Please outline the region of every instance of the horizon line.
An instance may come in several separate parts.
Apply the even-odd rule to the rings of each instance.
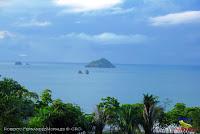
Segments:
[[[78,62],[62,61],[31,61],[15,60],[8,60],[4,61],[0,60],[0,63],[14,63],[18,61],[19,61],[23,63],[23,62],[28,63],[34,63],[49,64],[87,64],[90,62]],[[119,65],[149,65],[164,66],[200,66],[200,64],[171,64],[173,63],[167,64],[151,63],[114,63],[112,64]]]

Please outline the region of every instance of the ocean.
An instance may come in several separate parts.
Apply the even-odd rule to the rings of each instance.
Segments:
[[[116,68],[107,69],[97,68],[84,68],[85,64],[52,63],[31,63],[30,61],[30,65],[14,65],[14,63],[0,63],[0,74],[2,75],[1,79],[4,77],[11,78],[17,81],[24,86],[30,90],[40,94],[44,89],[48,89],[52,90],[52,94],[54,99],[58,98],[67,103],[68,102],[80,105],[83,111],[87,112],[91,112],[95,110],[95,106],[99,103],[102,97],[106,97],[108,96],[115,97],[122,103],[142,103],[143,93],[149,93],[154,95],[159,96],[160,104],[163,105],[167,103],[167,108],[172,107],[175,103],[180,102],[187,104],[187,106],[199,106],[200,98],[200,66],[168,65],[116,65]],[[84,73],[88,69],[89,73],[88,75]],[[83,74],[78,73],[79,70],[82,70]]]

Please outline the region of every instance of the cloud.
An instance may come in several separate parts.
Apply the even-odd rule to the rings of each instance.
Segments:
[[[0,0],[0,7],[3,7],[8,5],[10,3],[6,2],[8,1]]]
[[[75,21],[76,24],[80,24],[82,22],[80,21]]]
[[[0,8],[2,5],[3,7],[5,3],[4,2],[0,0]]]
[[[112,8],[111,12],[109,13],[114,14],[124,14],[133,12],[135,9],[136,8],[129,8],[125,9],[120,7],[115,7],[117,8]]]
[[[68,8],[64,11],[67,12],[71,12],[76,13],[85,12],[101,10],[108,9],[116,6],[123,3],[124,0],[54,0],[54,3],[59,6],[67,7]]]
[[[134,13],[135,10],[136,12],[135,7],[129,8],[115,7],[105,10],[103,10],[92,12],[84,12],[84,15],[94,16],[99,15],[103,16],[108,15],[119,15],[131,13]]]
[[[13,37],[15,35],[7,31],[0,31],[0,39],[5,39],[6,38]]]
[[[16,23],[15,24],[20,27],[46,27],[51,25],[51,22],[47,21],[41,21],[34,19],[31,20],[27,22],[23,21],[20,21]]]
[[[14,8],[20,10],[29,9],[29,11],[30,12],[31,10],[30,9],[37,8],[37,9],[42,8],[48,7],[53,5],[52,4],[51,0],[0,0],[0,7],[9,8]]]
[[[19,57],[27,57],[29,55],[25,54],[19,54]]]
[[[62,37],[62,38],[66,38],[77,39],[91,42],[103,44],[137,44],[145,42],[147,39],[147,37],[143,35],[137,34],[131,35],[133,34],[129,35],[125,35],[112,33],[104,33],[93,35],[88,34],[84,33],[69,33],[71,34],[67,34],[63,36]]]
[[[200,22],[200,11],[184,11],[186,12],[173,13],[162,16],[154,17],[150,18],[151,24],[154,26],[158,26],[173,25],[182,24],[193,23]]]

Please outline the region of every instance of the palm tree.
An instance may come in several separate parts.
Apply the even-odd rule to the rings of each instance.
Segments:
[[[94,120],[95,130],[95,134],[102,134],[103,132],[103,130],[106,124],[106,120],[107,118],[105,113],[104,110],[103,110],[98,106],[97,105],[97,109],[95,113],[94,114]]]
[[[142,124],[143,117],[142,116],[142,111],[143,105],[141,104],[125,104],[121,106],[119,112],[119,125],[121,132],[121,133],[128,134],[138,133],[140,132],[139,125],[140,124]]]
[[[121,107],[119,114],[119,126],[121,130],[122,133],[128,134],[132,134],[134,130],[134,121],[132,116],[134,115],[134,112],[130,105],[125,105]]]
[[[155,112],[159,110],[157,110],[158,106],[157,108],[158,101],[158,97],[152,96],[154,95],[144,94],[143,102],[144,106],[143,114],[144,122],[143,126],[145,131],[145,134],[153,134],[153,129],[154,121],[155,123],[157,116],[157,112]]]

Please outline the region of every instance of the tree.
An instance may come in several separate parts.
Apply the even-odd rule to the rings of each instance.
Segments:
[[[109,126],[110,124],[110,131],[112,131],[111,129],[115,127],[116,125],[117,127],[118,118],[119,118],[118,116],[119,106],[120,108],[119,104],[120,104],[116,98],[112,97],[108,97],[100,99],[103,101],[101,102],[100,102],[98,106],[104,113],[106,117],[106,122]]]
[[[144,107],[143,114],[144,122],[143,126],[145,131],[145,134],[152,134],[153,132],[153,126],[155,122],[158,117],[159,108],[157,107],[158,101],[158,97],[152,96],[154,95],[144,94],[143,101]]]
[[[188,118],[186,110],[186,105],[183,103],[176,103],[176,104],[172,110],[166,113],[166,115],[168,119],[168,124],[177,124],[178,126],[179,122],[179,118]]]
[[[140,132],[139,125],[139,124],[143,124],[143,115],[142,117],[143,105],[141,104],[125,104],[121,106],[119,112],[119,119],[118,123],[121,131],[121,133],[130,134],[136,133]]]
[[[42,127],[61,128],[70,128],[68,129],[76,128],[80,130],[67,130],[66,132],[70,134],[71,133],[77,133],[84,130],[82,128],[84,125],[82,121],[85,120],[82,118],[84,118],[83,114],[79,106],[71,104],[72,103],[63,103],[61,100],[57,99],[58,100],[53,100],[51,104],[49,105],[44,106],[38,109],[36,114],[30,119],[29,124],[30,127]],[[47,100],[52,100],[50,99],[49,99]]]
[[[93,132],[94,128],[95,129],[94,114],[83,114],[81,121],[81,123],[80,123],[83,130],[84,132],[85,130],[86,134],[88,134],[92,132]]]
[[[192,121],[192,127],[196,129],[199,134],[200,132],[200,107],[194,107],[194,109],[193,107],[190,113],[190,114]]]
[[[52,127],[80,127],[80,122],[82,118],[83,113],[81,111],[80,107],[76,105],[74,105],[70,103],[64,103],[60,100],[57,100],[53,101],[51,108],[50,106],[52,112],[51,113],[49,117],[46,121],[46,124],[48,124]]]
[[[200,108],[198,107],[185,107],[187,106],[183,103],[177,103],[173,109],[169,112],[171,116],[171,120],[175,122],[173,123],[177,123],[176,118],[180,119],[182,117],[184,120],[184,122],[191,124],[193,129],[198,131],[196,132],[199,132],[200,130]]]
[[[37,128],[49,126],[43,122],[48,119],[51,112],[49,107],[44,107],[39,109],[38,109],[37,113],[29,119],[28,126],[33,128]]]
[[[35,102],[37,101],[38,97],[36,93],[30,92],[22,86],[17,82],[11,79],[6,79],[6,78],[1,81],[0,82],[0,123],[1,131],[3,127],[17,127],[24,126],[27,122],[28,119],[33,115],[34,111]]]
[[[104,110],[100,107],[97,105],[97,108],[94,114],[94,122],[95,130],[95,134],[102,134],[103,132],[103,130],[106,124],[106,114]]]
[[[48,106],[51,102],[52,104],[52,97],[51,99],[52,95],[50,94],[52,94],[51,90],[47,89],[45,89],[42,93],[41,98],[40,96],[41,100],[40,105],[43,106]]]

